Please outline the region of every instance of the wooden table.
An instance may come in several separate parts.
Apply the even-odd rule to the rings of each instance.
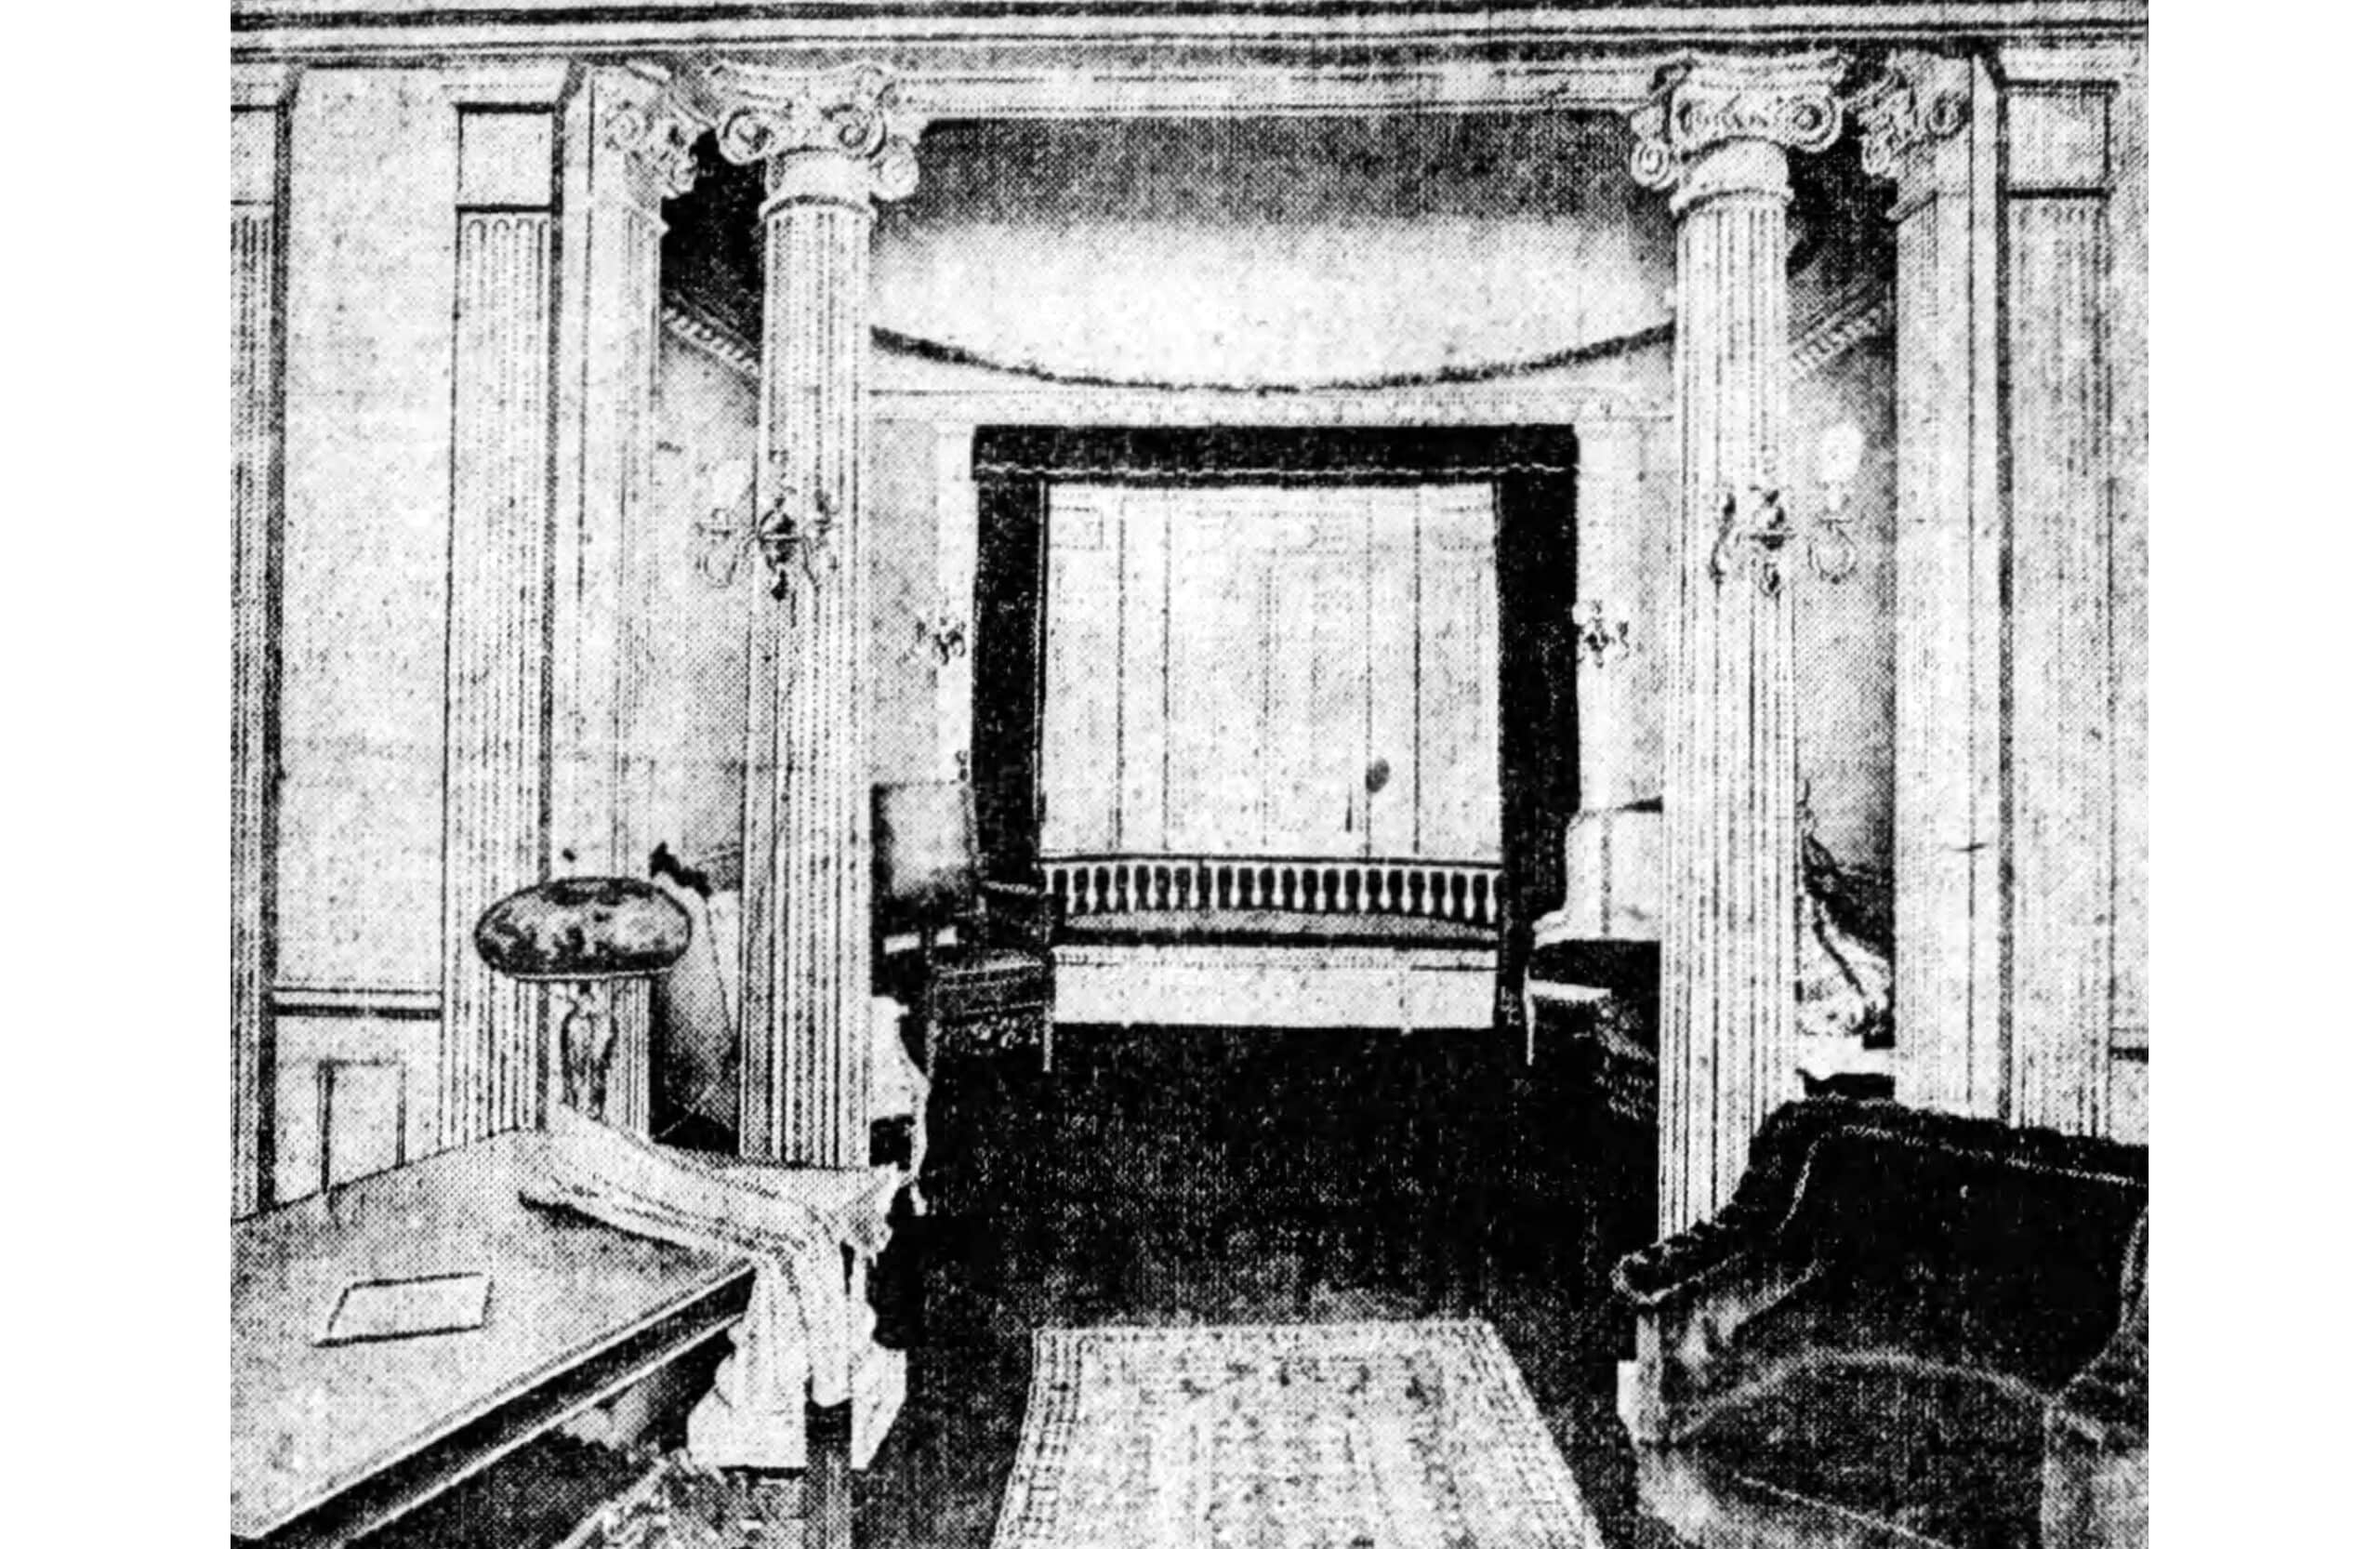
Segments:
[[[614,1395],[735,1321],[751,1291],[747,1262],[633,1237],[585,1218],[522,1204],[516,1187],[531,1136],[509,1133],[358,1182],[234,1225],[231,1338],[231,1529],[235,1542],[284,1546],[340,1542],[395,1518],[575,1414]],[[316,1342],[341,1291],[354,1280],[482,1270],[493,1278],[484,1327],[473,1331],[324,1347]]]

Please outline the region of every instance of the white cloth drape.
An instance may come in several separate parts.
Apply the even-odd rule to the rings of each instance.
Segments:
[[[879,1001],[873,1109],[910,1115],[916,1123],[910,1167],[830,1170],[753,1162],[662,1145],[559,1105],[549,1118],[536,1164],[520,1186],[524,1200],[574,1210],[627,1232],[697,1249],[745,1255],[754,1266],[752,1295],[711,1389],[689,1419],[687,1450],[693,1461],[707,1467],[798,1468],[806,1461],[806,1404],[834,1406],[849,1401],[863,1358],[899,1361],[898,1355],[873,1347],[874,1318],[865,1295],[867,1268],[888,1242],[892,1197],[911,1176],[923,1149],[924,1082],[898,1048],[898,1006]]]

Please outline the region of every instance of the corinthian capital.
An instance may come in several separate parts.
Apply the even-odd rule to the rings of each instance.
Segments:
[[[1859,126],[1862,168],[1873,177],[1901,179],[1913,151],[1956,133],[1965,125],[1971,110],[1964,64],[1928,55],[1897,52],[1888,58],[1884,73],[1851,97],[1847,105]]]
[[[862,64],[804,76],[721,64],[714,69],[713,81],[728,105],[718,125],[718,139],[722,152],[731,162],[768,161],[772,197],[855,201],[899,199],[913,191],[919,176],[915,145],[923,129],[923,115],[905,105],[896,79],[881,66]]]
[[[1647,188],[1663,189],[1679,183],[1699,159],[1731,143],[1752,140],[1784,151],[1818,152],[1831,144],[1841,132],[1844,106],[1836,90],[1848,66],[1843,55],[1830,51],[1790,56],[1698,55],[1663,72],[1651,99],[1630,116],[1637,139],[1631,158],[1632,174]]]

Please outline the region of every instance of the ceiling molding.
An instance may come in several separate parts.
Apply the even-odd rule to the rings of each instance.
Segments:
[[[1895,295],[1891,285],[1881,278],[1865,278],[1794,337],[1790,347],[1789,378],[1797,382],[1807,379],[1859,344],[1890,331],[1894,322]]]
[[[760,379],[760,359],[757,349],[731,330],[692,311],[670,298],[664,297],[660,312],[665,333],[709,357],[757,390]]]
[[[998,77],[997,53],[1045,55],[1015,61],[1037,77],[1065,56],[1226,55],[1225,73],[1278,67],[1250,55],[1274,47],[1327,70],[1378,70],[1399,49],[1427,50],[1435,59],[1472,50],[1510,59],[1514,50],[1554,55],[1553,65],[1594,65],[1596,54],[1703,46],[1788,46],[1818,41],[1845,46],[2000,40],[2072,41],[2146,38],[2148,0],[1914,0],[1911,3],[1702,6],[1613,5],[1562,8],[1490,0],[1466,5],[1422,0],[1187,0],[1168,6],[1132,0],[807,0],[774,4],[724,0],[234,0],[231,16],[234,58],[419,60],[542,52],[713,55],[726,50],[794,67],[849,62],[861,50],[918,76]]]

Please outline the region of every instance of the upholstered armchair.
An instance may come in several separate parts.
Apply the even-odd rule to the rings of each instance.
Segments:
[[[1717,1217],[1620,1262],[1614,1283],[1638,1319],[1637,1362],[1622,1378],[1622,1417],[1639,1445],[1639,1487],[1647,1510],[1715,1542],[1806,1542],[1857,1529],[1910,1543],[2042,1542],[2047,1549],[2146,1542],[2148,1161],[2146,1148],[1857,1100],[1823,1097],[1786,1105],[1761,1130],[1738,1194]]]
[[[909,1008],[915,1057],[932,1080],[943,1043],[952,1038],[988,1047],[1038,1046],[1044,1071],[1050,1067],[1054,977],[1050,899],[1037,887],[992,881],[984,877],[976,841],[973,793],[963,781],[884,784],[874,791],[878,992],[894,997]]]

